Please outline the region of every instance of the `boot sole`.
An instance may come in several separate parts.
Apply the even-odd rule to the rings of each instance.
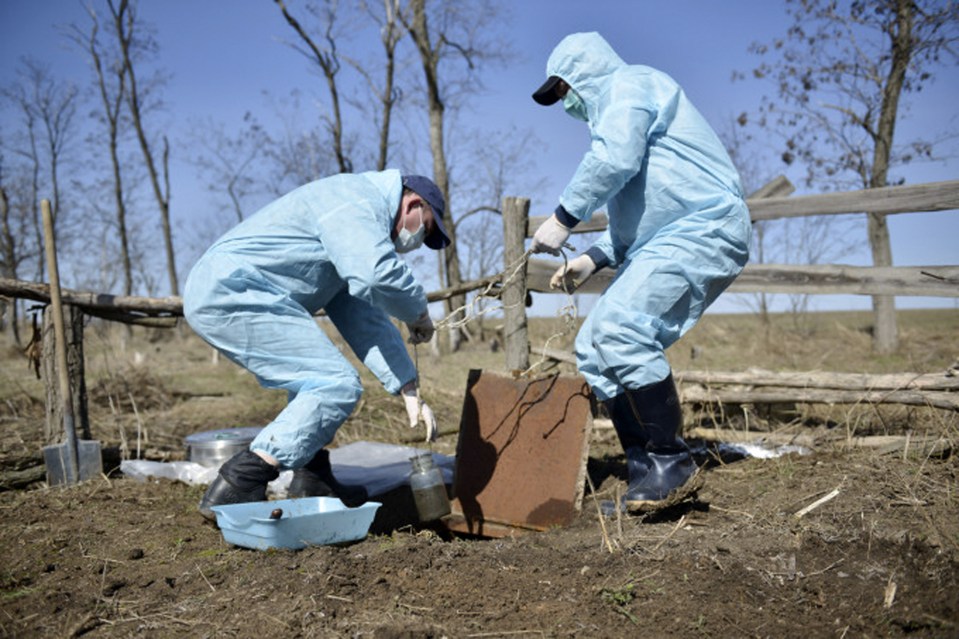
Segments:
[[[627,511],[632,513],[639,512],[651,512],[668,508],[696,495],[696,493],[705,485],[705,475],[700,467],[683,485],[672,490],[664,499],[658,500],[625,500],[625,506]]]

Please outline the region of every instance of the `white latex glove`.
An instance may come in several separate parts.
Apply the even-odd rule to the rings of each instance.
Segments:
[[[549,283],[551,288],[571,292],[575,290],[585,282],[596,271],[596,265],[588,255],[583,254],[568,262],[559,268],[552,276]]]
[[[433,323],[428,311],[425,312],[416,320],[407,324],[410,335],[410,343],[417,344],[428,342],[431,340],[435,330]]]
[[[413,386],[412,388],[404,388],[401,393],[405,406],[411,428],[416,428],[421,418],[426,427],[426,437],[425,441],[432,442],[436,440],[438,430],[434,413],[428,405],[420,399],[417,387]]]
[[[554,214],[544,221],[540,226],[535,233],[531,243],[530,248],[533,253],[540,253],[545,252],[555,255],[559,255],[561,249],[570,235],[570,229],[558,221]]]

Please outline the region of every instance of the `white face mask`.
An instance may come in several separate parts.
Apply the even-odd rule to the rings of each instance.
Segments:
[[[407,253],[417,249],[423,244],[425,237],[425,226],[423,222],[422,207],[418,208],[419,216],[419,223],[415,231],[411,232],[404,225],[399,231],[394,243],[397,253]]]

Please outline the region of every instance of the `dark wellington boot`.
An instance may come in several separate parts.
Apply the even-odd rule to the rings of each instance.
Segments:
[[[636,418],[647,439],[645,449],[648,464],[645,476],[638,482],[630,482],[624,501],[627,508],[633,510],[660,504],[669,500],[671,493],[675,496],[685,497],[687,483],[696,473],[697,467],[684,440],[678,434],[682,424],[682,413],[678,395],[671,373],[665,380],[636,390],[628,390],[624,393],[629,400]]]
[[[321,449],[307,465],[293,471],[293,476],[288,491],[288,497],[293,498],[324,496],[337,497],[348,507],[353,508],[364,504],[368,499],[368,492],[364,487],[340,484],[333,476],[328,449]]]
[[[648,451],[649,466],[648,471],[642,481],[630,485],[624,497],[626,508],[633,510],[657,505],[667,500],[674,491],[679,491],[687,486],[687,482],[696,474],[697,467],[688,450],[680,448],[672,452],[662,451],[658,452]]]
[[[210,507],[221,505],[262,501],[267,501],[266,492],[267,484],[279,476],[278,470],[248,449],[236,454],[222,465],[217,476],[207,489],[199,505],[200,513],[209,520],[215,521],[216,517]]]
[[[629,487],[639,484],[647,474],[651,463],[646,452],[647,437],[642,426],[637,419],[625,393],[605,401],[604,405],[611,419],[626,456],[627,462],[628,483]]]

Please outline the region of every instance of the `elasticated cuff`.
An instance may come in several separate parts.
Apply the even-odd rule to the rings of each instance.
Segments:
[[[596,265],[596,269],[597,271],[608,266],[610,261],[604,252],[595,247],[591,247],[584,252]]]
[[[555,209],[554,214],[559,222],[568,228],[571,229],[581,221],[567,212],[561,204]]]

